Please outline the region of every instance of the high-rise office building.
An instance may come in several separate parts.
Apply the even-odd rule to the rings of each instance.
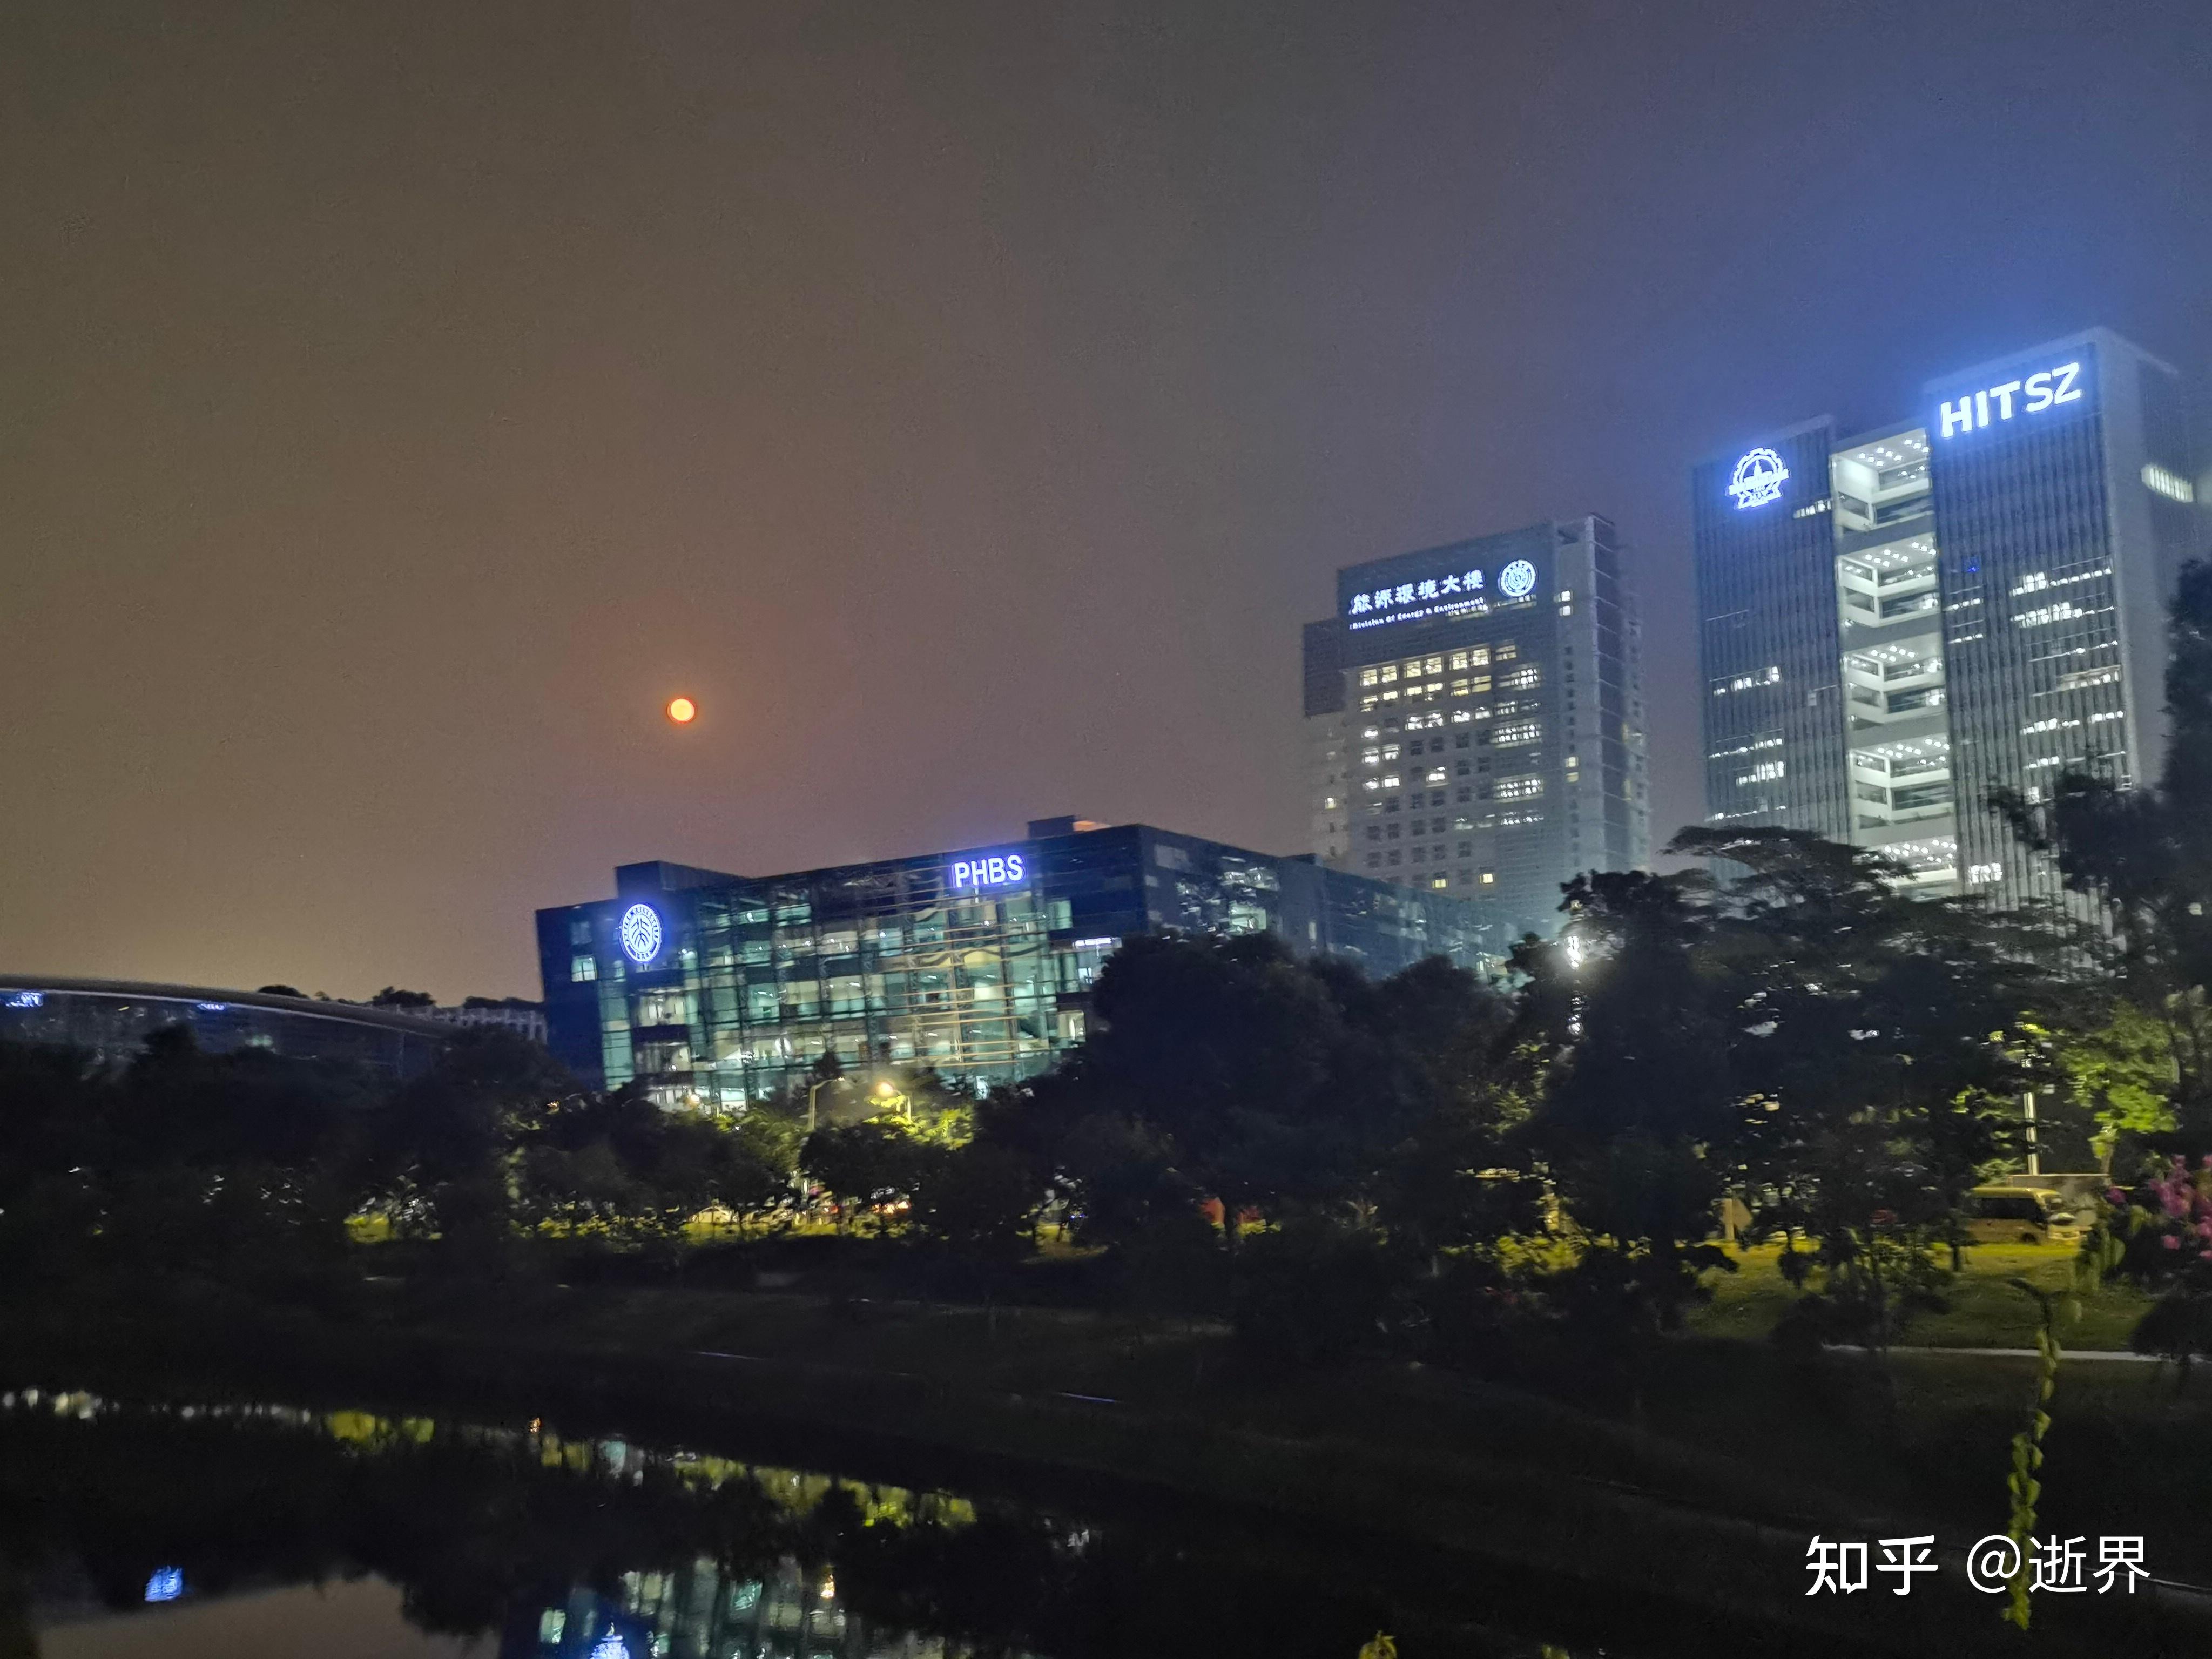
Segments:
[[[2036,801],[2062,769],[2091,769],[2124,786],[2154,778],[2163,754],[2164,611],[2182,562],[2206,550],[2207,454],[2184,382],[2173,368],[2100,328],[1928,381],[1916,416],[1847,436],[1825,416],[1771,434],[1695,470],[1693,494],[1709,823],[1800,828],[1887,854],[1928,891],[1976,890],[2004,903],[2058,892],[2054,872],[2020,848],[1987,803],[2001,786]]]
[[[1638,868],[1649,860],[1649,809],[1638,627],[1613,526],[1602,517],[1558,521],[1348,567],[1338,572],[1335,615],[1304,629],[1304,709],[1313,849],[1327,866],[1474,900],[1484,919],[1485,950],[1500,956],[1524,933],[1555,928],[1563,884],[1580,870]]]

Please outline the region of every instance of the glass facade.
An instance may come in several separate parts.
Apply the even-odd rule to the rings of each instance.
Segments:
[[[1729,456],[1698,468],[1692,482],[1707,819],[1714,824],[1801,829],[1841,840],[1848,825],[1833,545],[1827,497],[1832,427],[1820,421],[1775,435],[1741,457]],[[1731,485],[1747,459],[1762,452],[1779,459],[1767,471],[1779,492],[1759,501]]]
[[[2021,849],[1987,803],[2000,787],[2037,800],[2061,769],[2087,769],[2130,786],[2160,765],[2166,605],[2182,563],[2205,550],[2205,457],[2180,377],[2125,341],[2098,329],[1928,383],[1921,420],[1843,441],[1826,421],[1808,423],[1698,469],[1693,480],[1703,659],[1708,822],[1802,827],[1885,853],[1931,891],[1984,891],[2002,903],[2059,891],[2055,872]]]
[[[1138,825],[1073,830],[1071,820],[1044,820],[1023,842],[756,879],[659,862],[618,868],[615,899],[540,911],[537,919],[550,1047],[569,1066],[610,1086],[639,1079],[663,1105],[727,1111],[799,1085],[824,1053],[851,1067],[874,1063],[924,1066],[971,1084],[1002,1083],[1038,1072],[1083,1040],[1090,986],[1123,937],[1150,932],[1275,932],[1301,954],[1340,956],[1383,975],[1435,953],[1472,966],[1479,960],[1479,917],[1465,902]]]
[[[81,980],[0,979],[0,1040],[70,1046],[87,1049],[109,1062],[125,1063],[158,1030],[181,1025],[190,1030],[202,1051],[218,1054],[255,1048],[287,1057],[347,1063],[395,1078],[410,1077],[426,1068],[453,1033],[435,1024],[358,1006],[199,988]]]
[[[1581,870],[1638,868],[1649,860],[1649,814],[1638,626],[1613,526],[1593,517],[1551,523],[1346,568],[1338,573],[1337,616],[1304,629],[1304,708],[1313,847],[1324,864],[1410,889],[1468,898],[1480,918],[1481,949],[1501,957],[1526,933],[1548,934],[1557,927],[1562,886]]]

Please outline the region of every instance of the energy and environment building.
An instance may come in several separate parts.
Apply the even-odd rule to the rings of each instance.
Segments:
[[[1549,934],[1559,924],[1562,886],[1579,872],[1644,867],[1650,848],[1638,626],[1613,525],[1594,516],[1557,521],[1347,567],[1338,571],[1335,615],[1304,628],[1304,708],[1313,848],[1325,866],[1472,901],[1480,914],[1484,951],[1501,957],[1525,933]]]
[[[2107,330],[2095,329],[1928,381],[1912,417],[1849,434],[1826,416],[1772,433],[1694,470],[1693,499],[1708,823],[1797,828],[1887,854],[1928,892],[1973,891],[2004,905],[2059,894],[2056,871],[2021,848],[1988,803],[2001,787],[2034,804],[2064,769],[2090,770],[2124,787],[2154,777],[2162,759],[2166,609],[2183,562],[2207,550],[2207,456],[2189,389],[2176,370]]]
[[[927,1067],[973,1086],[1008,1081],[1043,1070],[1085,1037],[1091,985],[1124,938],[1144,933],[1273,932],[1300,955],[1347,958],[1380,977],[1435,954],[1472,967],[1480,957],[1476,908],[1459,898],[1327,870],[1310,857],[1274,857],[1140,825],[1103,826],[1068,817],[1031,821],[1022,841],[756,878],[654,860],[617,867],[613,898],[538,911],[538,932],[550,1048],[577,1073],[605,1087],[639,1081],[661,1105],[726,1111],[802,1085],[824,1054],[846,1066]]]

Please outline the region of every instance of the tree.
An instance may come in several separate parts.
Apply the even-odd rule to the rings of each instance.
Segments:
[[[1741,1097],[1715,965],[1699,952],[1712,922],[1711,883],[1701,875],[1627,872],[1581,875],[1565,890],[1568,924],[1555,941],[1523,943],[1513,961],[1524,982],[1516,1034],[1542,1068],[1541,1096],[1525,1134],[1571,1219],[1579,1247],[1573,1275],[1604,1290],[1601,1300],[1622,1336],[1641,1340],[1678,1324],[1684,1306],[1701,1295],[1700,1274],[1729,1263],[1706,1240],[1728,1170],[1723,1149],[1737,1129]]]
[[[577,1092],[550,1103],[520,1129],[518,1186],[520,1215],[534,1222],[550,1222],[576,1231],[601,1232],[623,1242],[671,1242],[715,1198],[715,1178],[730,1133],[716,1119],[663,1111],[635,1084],[605,1092]]]
[[[1142,1125],[1171,1146],[1175,1168],[1200,1192],[1224,1206],[1225,1241],[1234,1247],[1239,1212],[1295,1196],[1310,1198],[1340,1178],[1340,1140],[1315,1111],[1343,1018],[1326,981],[1295,959],[1273,934],[1249,934],[1226,938],[1133,937],[1109,961],[1093,990],[1093,1032],[1068,1071],[1064,1100],[1080,1116],[1102,1115]]]
[[[1824,1270],[1832,1310],[1871,1341],[1884,1342],[1903,1315],[1929,1300],[1938,1279],[1931,1252],[1956,1241],[1956,1215],[1984,1166],[2018,1145],[2017,1098],[2048,1077],[2027,1014],[2063,1000],[2049,967],[2051,927],[2040,917],[1996,915],[1970,900],[1924,898],[1901,889],[1903,872],[1876,855],[1791,830],[1685,830],[1668,850],[1728,862],[1746,872],[1721,895],[1702,951],[1738,1107],[1736,1124],[1713,1143],[1753,1200],[1757,1225],[1814,1243],[1809,1260],[1785,1249],[1784,1271]]]
[[[370,998],[368,1006],[395,1010],[417,1010],[437,1006],[434,997],[426,993],[387,986]]]
[[[2175,1127],[2172,1098],[2175,1072],[2168,1026],[2124,997],[2107,1000],[2100,1018],[2086,1019],[2077,1030],[2033,1025],[2030,1033],[2047,1043],[2075,1100],[2087,1109],[2096,1127],[2090,1140],[2102,1173],[2112,1173],[2116,1149],[2124,1136],[2142,1138],[2167,1133]]]
[[[747,1218],[781,1211],[793,1200],[803,1126],[798,1119],[764,1103],[750,1108],[729,1127],[711,1174],[715,1200],[738,1218],[741,1231]]]
[[[904,1198],[911,1194],[922,1166],[921,1146],[901,1122],[878,1119],[850,1125],[822,1127],[806,1137],[799,1150],[799,1167],[829,1192],[836,1204],[838,1231],[847,1230],[851,1207],[872,1208]]]
[[[398,1231],[436,1238],[448,1254],[482,1267],[494,1266],[502,1256],[519,1213],[516,1162],[526,1138],[554,1103],[577,1094],[576,1080],[540,1047],[510,1031],[490,1028],[458,1030],[428,1072],[402,1085],[377,1115],[373,1149],[380,1205]]]
[[[1033,1213],[1043,1196],[1042,1186],[1029,1165],[1014,1151],[980,1139],[958,1148],[931,1148],[920,1164],[912,1197],[911,1219],[915,1232],[966,1253],[989,1257],[1018,1255],[1025,1246]]]
[[[334,1281],[347,1273],[348,1221],[365,1197],[364,1127],[375,1088],[368,1076],[347,1067],[246,1050],[224,1055],[202,1053],[186,1026],[155,1031],[143,1052],[118,1073],[76,1050],[0,1044],[0,1095],[9,1127],[0,1157],[0,1257],[18,1283],[118,1272],[143,1281],[189,1273],[271,1292]]]

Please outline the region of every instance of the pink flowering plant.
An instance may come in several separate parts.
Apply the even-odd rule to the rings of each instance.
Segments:
[[[2107,1190],[2104,1271],[2108,1276],[2125,1278],[2148,1285],[2212,1290],[2212,1156],[2204,1157],[2195,1168],[2176,1155],[2164,1169],[2152,1171],[2130,1192],[2116,1186]]]

